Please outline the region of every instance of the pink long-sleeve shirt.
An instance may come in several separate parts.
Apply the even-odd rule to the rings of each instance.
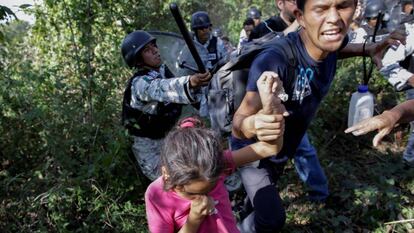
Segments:
[[[150,184],[146,191],[145,195],[146,211],[149,229],[151,233],[171,233],[179,231],[186,222],[190,211],[191,201],[180,196],[173,191],[167,191],[163,190],[163,185],[164,185],[162,177],[160,177]],[[235,170],[235,165],[231,155],[231,151],[225,151],[224,154],[229,173],[221,175],[215,187],[208,195],[219,203],[216,205],[217,213],[206,217],[201,224],[198,231],[200,233],[240,233],[236,226],[236,221],[231,209],[231,206],[228,193],[224,184],[225,177]]]

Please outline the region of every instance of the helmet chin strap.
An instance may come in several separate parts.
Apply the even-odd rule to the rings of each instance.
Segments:
[[[200,39],[199,39],[197,31],[199,29],[194,29],[194,35],[198,42],[200,42]]]

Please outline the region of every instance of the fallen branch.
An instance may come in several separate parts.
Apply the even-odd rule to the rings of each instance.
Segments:
[[[401,223],[414,222],[414,219],[406,219],[402,220],[394,221],[383,223],[386,225],[394,224]]]

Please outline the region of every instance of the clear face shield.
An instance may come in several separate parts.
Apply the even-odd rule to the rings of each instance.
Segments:
[[[175,76],[182,76],[191,74],[195,73],[190,69],[192,68],[197,69],[197,66],[182,36],[175,33],[155,31],[150,31],[148,32],[157,39],[157,43],[163,63],[167,65]],[[191,68],[186,68],[185,66],[189,67]]]

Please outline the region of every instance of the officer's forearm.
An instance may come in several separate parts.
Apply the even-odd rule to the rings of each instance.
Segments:
[[[165,79],[157,78],[153,78],[148,76],[144,76],[141,78],[133,85],[132,89],[139,99],[143,101],[150,101],[167,102],[185,104],[192,104],[190,103],[198,102],[201,97],[201,92],[198,92],[194,89],[189,87],[189,76],[177,77]]]

